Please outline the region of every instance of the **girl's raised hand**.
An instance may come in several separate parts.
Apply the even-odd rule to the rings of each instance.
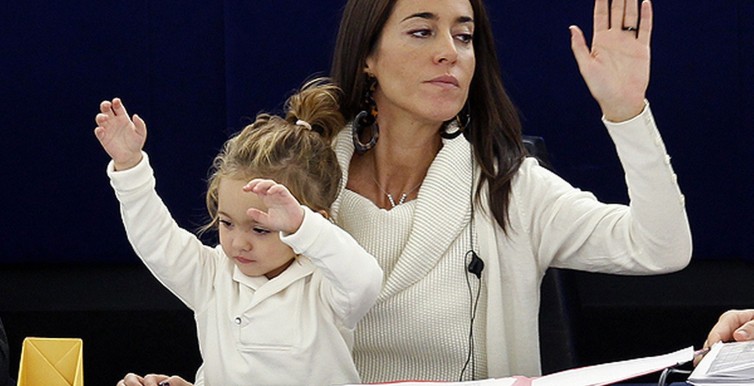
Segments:
[[[142,159],[141,151],[145,143],[147,131],[145,122],[135,114],[132,121],[119,98],[115,98],[111,101],[103,101],[100,105],[100,113],[96,115],[95,120],[98,126],[94,129],[94,133],[104,149],[113,160],[116,170],[126,170],[138,164]]]
[[[250,218],[266,228],[276,231],[281,231],[288,234],[295,233],[299,228],[303,222],[304,210],[296,199],[285,186],[268,179],[254,179],[243,187],[244,191],[253,193],[260,197],[267,208],[267,212],[254,208],[249,208],[246,213]]]

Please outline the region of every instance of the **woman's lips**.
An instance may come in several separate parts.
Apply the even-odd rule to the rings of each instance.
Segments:
[[[435,85],[446,88],[455,88],[459,87],[458,81],[454,76],[450,75],[444,75],[434,78],[427,82]]]

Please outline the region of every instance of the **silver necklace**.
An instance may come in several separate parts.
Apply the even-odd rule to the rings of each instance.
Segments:
[[[401,195],[397,203],[396,202],[393,195],[387,192],[379,183],[374,175],[372,175],[374,181],[376,185],[382,193],[386,195],[392,207],[393,208],[404,203],[406,200],[409,194],[413,193],[415,190],[421,186],[421,182],[417,185],[411,189],[401,194]]]

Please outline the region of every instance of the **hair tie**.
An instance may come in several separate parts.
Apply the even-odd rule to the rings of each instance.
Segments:
[[[299,120],[296,121],[296,125],[303,126],[309,130],[311,131],[312,130],[312,126],[307,122],[299,119]]]

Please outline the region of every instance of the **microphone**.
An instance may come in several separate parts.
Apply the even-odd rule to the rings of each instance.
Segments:
[[[467,252],[471,254],[471,260],[467,268],[468,272],[472,273],[479,279],[481,279],[481,274],[484,268],[484,261],[476,254],[474,250]]]

